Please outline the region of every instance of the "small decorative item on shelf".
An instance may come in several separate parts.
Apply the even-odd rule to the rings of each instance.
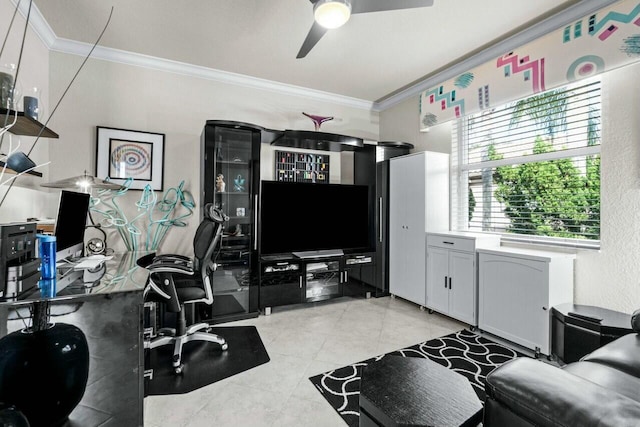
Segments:
[[[241,174],[238,174],[236,178],[234,180],[234,191],[239,192],[245,191],[245,178],[243,178]]]
[[[235,229],[234,227],[233,231],[224,232],[224,235],[227,236],[238,237],[243,236],[242,228],[240,224],[236,224]]]
[[[21,86],[19,80],[15,82],[14,77],[16,74],[17,68],[16,64],[4,64],[4,66],[0,67],[0,105],[2,108],[6,108],[10,110],[17,110],[17,104],[21,97]]]
[[[218,174],[216,180],[216,190],[221,193],[225,192],[226,183],[224,182],[224,178],[223,174]]]
[[[236,208],[236,216],[240,217],[244,217],[245,215],[245,208],[243,207],[240,207]]]
[[[19,173],[34,169],[36,165],[27,155],[22,152],[16,151],[7,157],[6,162],[7,167]]]
[[[321,124],[327,121],[333,120],[335,118],[331,116],[322,116],[314,115],[303,112],[301,113],[313,121],[315,129],[315,131],[319,131],[321,127]]]
[[[217,147],[216,152],[216,156],[217,160],[221,161],[224,160],[224,159],[221,147]]]
[[[235,158],[234,156],[233,162],[241,162],[243,161],[242,158],[241,158],[237,156]]]
[[[35,120],[43,120],[43,111],[42,104],[39,100],[41,99],[41,92],[40,88],[36,87],[31,87],[24,93],[23,100],[23,110],[25,115]]]

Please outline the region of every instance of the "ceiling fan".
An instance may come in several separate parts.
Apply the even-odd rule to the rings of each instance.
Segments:
[[[330,0],[308,0],[313,4],[314,16],[315,20],[300,50],[297,55],[297,59],[304,58],[328,30],[337,28],[345,24],[353,14],[415,8],[431,6],[433,5],[434,0]]]

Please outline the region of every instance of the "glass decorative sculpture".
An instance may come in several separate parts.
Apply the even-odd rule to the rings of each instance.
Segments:
[[[322,123],[335,119],[331,116],[322,116],[314,115],[303,112],[302,113],[302,114],[311,119],[314,123],[315,131],[319,131],[321,127]]]

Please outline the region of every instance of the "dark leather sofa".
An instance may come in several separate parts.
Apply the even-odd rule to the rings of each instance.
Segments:
[[[640,309],[632,315],[632,327],[635,332],[617,339],[585,356],[579,361],[558,368],[542,361],[524,357],[515,359],[497,368],[487,376],[485,389],[486,393],[483,427],[498,426],[512,427],[527,426],[613,426],[617,427],[640,426]]]

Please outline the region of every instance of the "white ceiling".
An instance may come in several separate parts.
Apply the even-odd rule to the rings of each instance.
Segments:
[[[372,102],[380,101],[485,47],[560,12],[565,8],[592,1],[558,0],[435,0],[433,7],[354,15],[344,27],[329,31],[304,59],[296,59],[296,55],[313,22],[313,7],[307,0],[35,0],[34,4],[58,38],[91,44],[98,38],[113,5],[113,17],[100,43],[104,47],[302,87]]]

